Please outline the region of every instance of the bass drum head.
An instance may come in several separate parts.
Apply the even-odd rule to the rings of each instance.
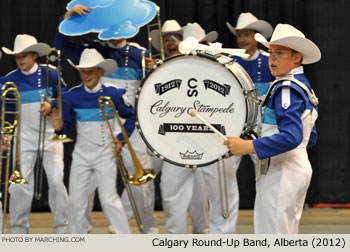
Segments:
[[[193,117],[189,114],[192,109],[196,109],[201,117],[211,124],[224,135],[240,137],[247,118],[247,106],[241,83],[230,68],[235,66],[226,67],[212,58],[196,55],[180,55],[167,60],[152,71],[143,81],[136,96],[136,125],[143,139],[152,152],[166,161],[179,166],[190,167],[198,167],[208,165],[220,159],[228,153],[227,147],[223,144],[224,140],[211,130],[201,121],[197,117]],[[242,68],[238,67],[234,71],[242,71]]]

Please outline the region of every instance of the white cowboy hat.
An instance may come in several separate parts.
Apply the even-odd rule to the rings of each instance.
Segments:
[[[5,54],[14,55],[19,53],[28,52],[37,52],[39,56],[43,56],[46,55],[50,48],[50,46],[44,43],[38,43],[36,38],[30,35],[24,34],[18,34],[15,39],[14,44],[14,49],[13,51],[5,47],[1,47]]]
[[[88,68],[97,67],[102,68],[104,71],[104,75],[109,75],[115,72],[117,68],[117,63],[112,59],[104,59],[100,53],[95,49],[86,48],[82,53],[80,58],[79,65],[75,65],[71,60],[67,59],[70,64],[74,67],[80,71],[80,69],[84,68]]]
[[[170,33],[174,34],[183,35],[183,29],[176,20],[168,20],[164,22],[164,23],[161,30],[163,36]],[[160,34],[159,30],[152,30],[151,33],[151,43],[154,48],[159,51],[160,51]]]
[[[202,42],[212,42],[216,40],[218,36],[218,34],[216,31],[212,31],[207,34],[206,34],[204,30],[199,24],[195,22],[196,23],[189,23],[184,27],[183,36],[183,40],[186,40],[186,38],[191,37],[195,38],[199,43]]]
[[[255,16],[248,12],[246,13],[241,13],[237,21],[236,27],[232,27],[227,21],[226,23],[228,28],[233,34],[237,35],[235,30],[247,29],[256,31],[260,33],[266,38],[270,37],[273,31],[273,27],[267,22],[262,20],[258,20]]]
[[[255,39],[262,44],[267,47],[272,44],[275,45],[279,45],[287,47],[292,49],[298,52],[302,53],[303,57],[302,64],[309,64],[317,62],[321,59],[321,53],[319,49],[316,44],[314,44],[311,40],[307,39],[303,33],[292,26],[288,24],[278,24],[275,29],[269,43],[261,34],[257,33],[255,35]]]

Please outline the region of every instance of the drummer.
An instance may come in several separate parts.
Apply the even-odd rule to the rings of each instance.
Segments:
[[[310,64],[319,61],[321,57],[321,53],[318,47],[311,41],[307,39],[303,33],[292,26],[287,24],[278,24],[275,29],[269,42],[259,33],[255,35],[255,39],[270,49],[269,66],[273,75],[277,78],[271,85],[263,105],[264,111],[262,118],[262,138],[251,140],[245,140],[235,137],[230,137],[225,143],[232,153],[236,155],[252,154],[256,153],[260,160],[267,159],[267,167],[261,167],[261,176],[256,185],[257,191],[254,210],[254,227],[255,233],[298,233],[299,224],[308,187],[310,183],[312,171],[311,165],[308,159],[307,148],[313,146],[316,142],[316,135],[315,122],[318,116],[317,107],[318,101],[304,73],[302,64]]]

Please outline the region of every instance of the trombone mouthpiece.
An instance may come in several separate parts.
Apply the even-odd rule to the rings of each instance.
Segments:
[[[197,114],[197,110],[196,109],[192,109],[189,114],[193,117],[195,117]]]

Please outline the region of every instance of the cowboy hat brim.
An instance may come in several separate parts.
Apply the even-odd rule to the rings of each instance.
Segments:
[[[262,34],[265,38],[269,38],[272,35],[273,31],[273,27],[267,22],[263,20],[257,20],[259,21],[255,21],[243,27],[235,27],[231,26],[227,21],[226,23],[228,28],[233,34],[237,36],[237,30],[247,29],[256,31],[257,32]]]
[[[86,68],[90,68],[97,67],[102,68],[104,71],[104,75],[109,75],[114,73],[117,69],[117,62],[116,64],[115,60],[110,59],[106,59],[96,64],[90,65],[92,64],[84,64],[76,65],[69,59],[66,60],[75,68],[80,71],[80,69]]]
[[[154,48],[158,51],[160,51],[160,34],[159,30],[155,30],[151,31],[151,43]],[[181,29],[173,31],[165,32],[162,33],[163,36],[167,34],[177,34],[181,36],[183,36],[183,28],[181,28]]]
[[[14,51],[9,49],[5,47],[2,47],[2,49],[6,54],[13,55],[20,53],[29,52],[34,52],[38,53],[39,56],[43,56],[47,55],[48,51],[50,50],[50,46],[44,43],[38,43],[33,45],[32,45],[17,51]]]
[[[258,33],[254,35],[256,40],[257,41],[262,44],[268,48],[271,44],[274,45],[279,45],[287,47],[292,49],[298,52],[302,53],[303,57],[302,64],[309,64],[314,63],[320,60],[321,58],[321,53],[319,49],[316,44],[314,44],[311,40],[297,36],[292,36],[286,37],[272,41],[268,42],[265,37],[261,34]]]
[[[207,34],[206,34],[204,38],[203,38],[199,41],[198,41],[199,43],[204,42],[214,42],[218,37],[218,33],[216,31],[212,31],[210,32]]]

